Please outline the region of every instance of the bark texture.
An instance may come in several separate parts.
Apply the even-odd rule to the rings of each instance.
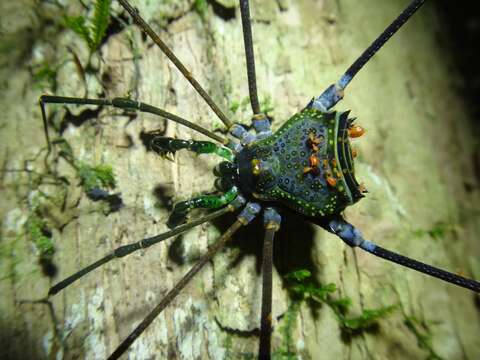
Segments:
[[[111,97],[128,96],[160,107],[214,130],[223,126],[163,54],[131,24],[116,2],[112,6],[113,19],[106,39],[89,60],[89,48],[79,36],[62,26],[62,16],[85,15],[87,10],[77,2],[2,2],[1,38],[1,172],[0,307],[0,358],[71,358],[105,359],[233,220],[198,227],[180,237],[107,264],[51,299],[52,310],[44,303],[29,302],[46,297],[49,286],[119,246],[162,232],[172,203],[213,189],[215,158],[179,152],[172,163],[147,149],[140,134],[152,130],[183,139],[204,139],[192,131],[149,115],[130,116],[110,108],[48,106],[48,111],[58,131],[51,129],[52,138],[65,138],[75,161],[90,165],[111,164],[117,181],[113,193],[120,193],[125,207],[107,215],[105,203],[89,200],[76,170],[56,153],[50,166],[69,182],[47,176],[43,158],[45,145],[37,99],[44,92],[67,96]],[[471,161],[477,146],[443,37],[442,26],[431,3],[426,5],[359,74],[336,109],[350,109],[368,133],[354,142],[359,154],[356,163],[357,178],[365,183],[370,194],[344,214],[369,239],[408,256],[479,279],[479,184]],[[294,216],[287,218],[275,243],[273,354],[278,359],[444,359],[476,359],[480,357],[480,316],[477,295],[348,248],[334,237]],[[335,80],[405,6],[408,1],[356,0],[256,0],[251,2],[259,94],[263,106],[271,108],[274,130]],[[261,223],[256,222],[236,236],[231,246],[207,266],[134,344],[127,355],[132,359],[227,359],[256,358],[260,308]],[[131,1],[233,120],[248,125],[250,112],[239,10],[235,1],[138,1]],[[352,302],[351,317],[365,310],[395,305],[396,309],[367,330],[346,332],[329,306],[311,301],[297,301],[286,291],[283,277],[288,271],[308,268],[318,284],[335,283],[338,289],[331,298],[349,297]],[[45,222],[44,233],[54,241],[53,262],[59,270],[53,279],[41,273],[38,248],[30,239],[26,225],[33,214]],[[37,75],[44,65],[56,71],[49,78]],[[87,69],[84,82],[74,57]]]

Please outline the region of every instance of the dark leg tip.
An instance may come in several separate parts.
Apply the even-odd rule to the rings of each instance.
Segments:
[[[178,214],[172,213],[169,218],[167,222],[167,225],[169,229],[173,229],[178,226],[181,225],[186,222],[186,215],[184,214]]]
[[[47,297],[49,297],[57,294],[59,291],[56,286],[54,286],[49,289]]]
[[[150,145],[151,149],[161,155],[166,155],[167,152],[171,152],[170,145],[170,141],[173,139],[166,137],[156,136],[151,140]]]

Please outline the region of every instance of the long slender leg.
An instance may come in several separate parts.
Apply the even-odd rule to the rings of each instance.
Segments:
[[[146,248],[180,234],[205,222],[210,221],[223,215],[228,212],[231,212],[244,205],[245,201],[242,196],[237,196],[237,198],[224,208],[199,219],[194,220],[188,223],[184,224],[162,234],[143,239],[137,242],[119,247],[115,249],[109,254],[56,284],[49,289],[48,295],[51,296],[56,294],[77,280],[106,263],[116,258],[120,258],[130,254],[135,251]]]
[[[170,228],[174,228],[184,222],[188,213],[192,210],[198,208],[217,209],[226,205],[230,203],[237,197],[238,193],[238,188],[234,185],[230,190],[221,195],[204,195],[180,202],[175,204],[174,208],[168,220],[167,225]]]
[[[247,72],[249,91],[250,101],[253,113],[252,123],[257,133],[256,139],[262,139],[270,135],[271,135],[270,122],[266,115],[261,113],[258,97],[257,90],[255,63],[252,35],[252,30],[249,6],[249,0],[240,0],[240,5],[244,43],[246,58]],[[233,135],[242,140],[242,142],[247,144],[250,143],[248,134],[240,129],[236,129],[237,135]]]
[[[234,158],[232,151],[227,148],[219,146],[211,142],[206,141],[184,140],[160,136],[155,136],[151,142],[151,149],[161,155],[168,153],[174,153],[179,150],[184,149],[200,154],[215,154],[231,162]]]
[[[257,90],[255,67],[254,49],[253,48],[251,23],[249,7],[249,0],[240,0],[240,5],[242,24],[244,44],[246,57],[247,71],[248,82],[250,99],[252,110],[255,115],[260,114],[260,108],[258,99]]]
[[[237,218],[236,222],[231,226],[226,231],[208,251],[184,276],[175,286],[134,330],[117,348],[110,356],[108,360],[118,359],[143,332],[163,310],[179,293],[188,283],[203,267],[206,263],[210,261],[217,252],[224,247],[227,242],[236,231],[241,227],[248,224],[258,213],[261,209],[260,205],[253,203],[248,203],[247,205]]]
[[[135,10],[127,0],[117,0],[121,5],[130,15],[137,24],[157,45],[161,50],[174,64],[182,74],[190,83],[198,93],[206,102],[228,129],[233,124],[224,113],[220,109],[213,100],[206,92],[197,81],[192,74],[174,54],[149,25],[145,21],[139,14],[137,10]]]
[[[350,246],[354,247],[358,247],[374,255],[426,274],[461,287],[469,289],[480,294],[480,283],[474,280],[466,278],[421,262],[404,256],[385,249],[363,238],[361,232],[342,218],[339,217],[329,221],[327,229],[334,233]]]
[[[326,112],[331,108],[339,101],[343,98],[344,90],[353,78],[362,68],[375,54],[409,19],[425,2],[427,0],[413,0],[409,5],[379,36],[354,62],[341,77],[337,83],[331,85],[317,98],[312,101],[311,106],[321,111]]]
[[[272,279],[273,257],[273,246],[274,234],[280,228],[281,217],[275,209],[271,208],[267,208],[264,212],[264,222],[265,234],[262,257],[262,302],[261,315],[260,338],[258,359],[263,360],[269,360],[271,352],[272,315]]]
[[[42,119],[44,128],[44,132],[47,143],[48,149],[49,154],[51,150],[51,144],[48,130],[47,117],[46,118],[45,104],[49,103],[64,104],[69,104],[86,105],[84,104],[93,105],[100,105],[98,106],[107,105],[111,105],[111,103],[107,103],[109,100],[101,99],[90,99],[69,97],[51,96],[46,95],[42,95],[39,99],[39,105],[41,109]]]
[[[151,105],[126,98],[102,99],[91,99],[72,97],[42,95],[39,100],[39,104],[41,109],[44,129],[49,151],[50,151],[51,147],[48,130],[45,108],[45,104],[65,104],[88,105],[111,106],[127,110],[136,110],[160,116],[190,128],[210,138],[223,144],[228,144],[228,140],[200,126],[178,116]]]

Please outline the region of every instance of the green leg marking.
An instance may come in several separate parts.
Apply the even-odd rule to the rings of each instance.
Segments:
[[[184,149],[189,150],[198,154],[216,154],[229,161],[233,161],[234,157],[230,149],[223,147],[217,145],[211,142],[205,141],[184,140],[171,138],[167,137],[156,137],[152,139],[151,146],[154,151],[162,155],[163,155],[169,152],[174,153],[179,150]]]
[[[234,185],[230,190],[223,194],[218,196],[214,195],[205,195],[201,196],[175,204],[174,209],[169,218],[167,225],[170,229],[180,225],[186,221],[186,217],[189,211],[193,209],[199,208],[212,209],[217,209],[229,204],[231,202],[238,196],[238,190]]]

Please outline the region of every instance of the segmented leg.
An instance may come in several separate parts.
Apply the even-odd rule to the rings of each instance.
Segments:
[[[241,145],[247,145],[251,143],[256,140],[256,136],[245,129],[242,125],[238,124],[233,124],[231,128],[230,129],[230,133],[235,137],[240,140]]]
[[[205,101],[227,128],[231,127],[232,123],[213,100],[206,92],[198,82],[192,75],[192,74],[174,54],[168,47],[145,21],[140,15],[137,10],[135,10],[127,0],[118,0],[121,5],[131,16],[135,22],[156,44],[161,50],[173,63],[186,79],[187,79],[197,92]]]
[[[228,140],[200,126],[178,116],[161,109],[145,103],[126,98],[102,99],[89,99],[85,98],[69,97],[42,95],[39,100],[44,127],[45,136],[47,141],[49,152],[51,149],[51,144],[48,132],[48,127],[45,109],[45,104],[64,104],[87,105],[110,106],[126,110],[139,111],[153,114],[178,123],[182,125],[190,128],[214,140],[223,144],[229,144]]]
[[[277,211],[272,208],[266,208],[264,212],[264,222],[265,234],[262,257],[262,301],[259,352],[258,359],[263,360],[269,360],[271,352],[272,315],[272,279],[273,257],[273,246],[274,234],[280,228],[281,218]]]
[[[143,239],[137,242],[119,247],[113,250],[111,253],[59,282],[49,289],[48,295],[51,296],[56,294],[77,280],[106,263],[116,258],[120,258],[128,255],[135,251],[146,248],[180,234],[203,223],[213,220],[229,212],[232,212],[244,205],[246,200],[240,195],[228,205],[224,208],[199,219],[194,220],[186,224],[184,224],[162,234]]]
[[[236,222],[231,226],[226,231],[208,251],[184,276],[175,286],[160,302],[121,344],[117,348],[110,356],[108,360],[118,359],[143,332],[154,320],[170,303],[197,273],[202,269],[205,264],[211,260],[216,253],[224,247],[227,242],[239,228],[248,224],[258,214],[261,209],[260,205],[256,203],[248,203],[247,205],[239,215]]]
[[[317,98],[309,105],[325,113],[343,98],[345,89],[352,79],[375,54],[409,19],[425,2],[425,0],[413,0],[409,5],[377,38],[354,62],[341,77],[337,83],[331,85]]]
[[[214,174],[218,177],[215,181],[215,186],[219,191],[224,192],[228,191],[238,180],[238,169],[236,164],[232,162],[228,161],[223,161],[214,168]]]
[[[458,275],[432,266],[416,260],[406,257],[383,248],[363,238],[360,231],[340,217],[329,221],[326,229],[340,237],[346,243],[352,247],[358,247],[374,255],[406,267],[456,285],[480,293],[480,283],[474,280],[463,277]]]
[[[252,33],[249,6],[249,0],[240,0],[240,6],[242,23],[243,35],[246,58],[247,72],[249,91],[250,101],[252,109],[254,115],[260,114],[260,108],[258,99],[257,90],[255,67],[254,48],[253,50]]]
[[[237,197],[238,193],[238,187],[233,186],[230,190],[220,195],[205,195],[197,197],[184,201],[175,204],[174,208],[168,220],[167,225],[169,228],[173,228],[185,222],[187,214],[192,210],[198,208],[213,209],[217,209],[224,206],[229,204]]]
[[[262,139],[270,135],[271,135],[270,122],[266,116],[261,113],[258,97],[257,90],[255,66],[255,61],[252,36],[252,30],[249,6],[249,0],[240,0],[240,5],[245,52],[246,58],[247,72],[249,91],[250,101],[253,113],[252,123],[257,133],[256,139]],[[250,135],[243,129],[232,129],[232,134],[238,138],[244,143],[247,144],[252,141]]]
[[[255,115],[252,119],[252,123],[255,130],[257,134],[256,133],[256,138],[259,140],[263,139],[271,135],[272,135],[270,120],[268,118],[265,114],[261,114],[259,115]]]
[[[205,141],[184,140],[167,137],[156,136],[151,140],[151,149],[161,155],[164,155],[168,153],[174,153],[179,150],[184,149],[200,154],[216,154],[229,161],[233,161],[234,156],[231,150],[227,148],[219,146],[211,142]]]

